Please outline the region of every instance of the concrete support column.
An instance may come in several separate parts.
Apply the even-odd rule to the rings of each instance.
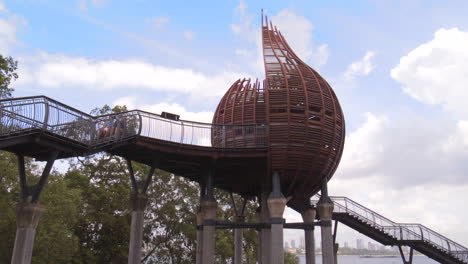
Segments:
[[[261,263],[264,264],[270,264],[270,255],[271,241],[270,230],[266,228],[262,228],[264,229],[261,229],[260,234],[261,240],[260,238],[261,246]],[[267,200],[268,198],[268,193],[266,192],[262,192],[260,199],[260,222],[265,223],[269,221],[270,215],[269,213]]]
[[[143,238],[144,216],[144,211],[146,206],[147,200],[146,196],[142,194],[133,194],[131,198],[131,221],[130,238],[129,249],[128,264],[134,264],[141,263],[142,244]]]
[[[261,232],[265,229],[261,228],[263,229],[257,229],[258,242],[257,247],[257,263],[259,264],[263,264],[262,259],[262,238],[263,232]],[[261,214],[261,208],[259,207],[256,212],[256,218],[258,223],[262,223],[264,222],[262,217]]]
[[[270,250],[271,253],[270,258],[270,264],[284,264],[283,226],[284,224],[283,214],[286,204],[286,200],[283,196],[283,198],[268,198],[268,205],[270,213],[270,221],[271,225],[270,236],[271,245]]]
[[[203,213],[200,208],[200,210],[197,213],[197,238],[196,257],[196,264],[202,264],[203,244]]]
[[[322,249],[322,264],[335,264],[334,251],[334,245],[332,231],[332,223],[333,203],[329,197],[322,195],[317,205],[318,214],[322,224],[321,227]]]
[[[270,241],[271,245],[270,250],[270,264],[284,264],[284,255],[283,230],[284,220],[283,215],[286,205],[287,201],[281,192],[280,180],[278,172],[274,172],[272,182],[273,189],[267,201],[270,215],[270,222],[271,226],[270,235]]]
[[[243,254],[243,230],[240,228],[236,228],[238,229],[234,229],[234,242],[235,246],[234,251],[234,264],[242,264]],[[243,216],[236,216],[234,221],[241,223],[245,221],[245,217]]]
[[[203,243],[202,264],[214,264],[215,256],[215,228],[216,218],[217,202],[213,199],[204,199],[201,204],[204,219],[203,224]]]
[[[312,226],[311,228],[307,228],[304,230],[305,236],[305,256],[306,264],[315,264],[315,244],[314,231],[314,227]],[[304,210],[302,213],[303,222],[307,224],[313,224],[316,216],[316,212],[315,208],[311,207]]]
[[[11,264],[30,264],[31,262],[33,248],[36,230],[38,224],[41,216],[45,210],[44,206],[38,204],[24,203],[17,204],[16,219],[17,226],[16,235]]]

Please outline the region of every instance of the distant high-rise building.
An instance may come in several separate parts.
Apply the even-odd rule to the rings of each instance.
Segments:
[[[364,249],[364,245],[362,239],[357,239],[356,242],[356,248],[359,249]]]
[[[285,242],[285,247],[286,249],[290,247],[289,246],[288,242]]]
[[[373,251],[377,250],[376,249],[376,245],[370,242],[368,242],[368,250]]]
[[[296,240],[291,240],[291,246],[292,248],[296,248],[295,241]]]
[[[348,242],[344,242],[344,248],[349,248]]]
[[[300,243],[299,247],[302,249],[305,248],[305,242],[304,237],[301,237],[300,239]]]

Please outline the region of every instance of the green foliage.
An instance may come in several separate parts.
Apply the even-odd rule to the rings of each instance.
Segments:
[[[40,198],[40,203],[46,206],[46,210],[40,221],[34,245],[33,263],[71,263],[75,264],[112,263],[127,263],[130,226],[131,221],[129,199],[132,190],[126,163],[123,158],[103,153],[99,153],[82,159],[72,159],[70,169],[64,174],[53,172]],[[145,213],[145,224],[142,263],[151,264],[190,264],[195,262],[196,240],[196,213],[198,209],[200,192],[198,184],[189,180],[157,169],[147,193],[148,201]],[[17,165],[16,156],[0,151],[0,263],[9,263],[15,236],[15,206],[18,202],[19,194]],[[234,251],[232,230],[216,230],[216,263],[232,263]],[[244,263],[256,263],[257,233],[254,229],[244,230]],[[229,194],[225,192],[217,190],[215,195],[219,205],[217,216],[220,220],[233,219],[234,212]],[[27,158],[26,162],[28,178],[32,184],[37,181],[42,170]],[[135,175],[139,180],[144,180],[149,172],[149,167],[138,163],[133,163]],[[250,200],[246,206],[246,221],[254,222],[256,205]],[[126,107],[105,107],[94,110],[95,114],[106,114],[122,111],[126,111]],[[242,201],[241,197],[234,195],[237,206],[241,207]]]
[[[287,264],[297,264],[301,263],[298,261],[300,261],[298,255],[297,257],[294,253],[286,252],[285,251],[284,259],[284,263]]]
[[[77,220],[72,230],[78,239],[78,250],[74,257],[74,263],[123,263],[127,261],[129,232],[129,219],[128,210],[130,187],[125,164],[121,158],[114,156],[103,155],[99,154],[78,163],[74,163],[70,171],[66,173],[65,178],[68,182],[69,188],[79,189],[82,193],[82,199],[79,205]]]
[[[18,78],[18,74],[16,72],[18,64],[12,57],[4,57],[0,54],[0,98],[2,98],[11,97],[11,93],[15,90],[10,87],[10,83]]]
[[[80,203],[81,197],[81,191],[77,189],[68,188],[67,184],[62,175],[56,173],[52,173],[49,178],[49,182],[43,192],[41,199],[41,204],[45,205],[46,210],[41,219],[37,232],[34,245],[34,263],[70,263],[73,255],[76,250],[76,244],[77,238],[73,235],[72,228],[77,217],[77,207]],[[0,151],[0,250],[0,263],[9,263],[11,258],[14,243],[16,227],[16,217],[15,208],[20,198],[18,182],[17,161],[15,155],[6,152]],[[26,170],[30,183],[34,183],[38,181],[40,170],[30,159],[26,159]]]
[[[11,255],[13,248],[13,244],[15,237],[16,216],[15,207],[20,196],[19,193],[17,173],[17,168],[16,157],[10,153],[0,151],[0,239],[0,263],[10,263]]]

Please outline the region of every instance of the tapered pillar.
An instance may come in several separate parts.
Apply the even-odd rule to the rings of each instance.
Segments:
[[[126,159],[127,167],[129,174],[133,191],[131,195],[131,217],[130,238],[129,247],[128,264],[134,264],[141,263],[142,246],[143,240],[144,216],[144,212],[147,202],[146,192],[152,180],[153,175],[157,165],[159,161],[156,159],[153,164],[150,168],[148,175],[144,180],[138,181],[134,173],[132,163],[130,159]]]
[[[58,156],[59,152],[55,151],[50,153],[41,176],[37,184],[32,186],[28,184],[26,173],[25,161],[24,156],[17,154],[19,178],[22,202],[17,205],[16,210],[16,219],[17,227],[14,247],[13,250],[11,262],[13,264],[30,264],[31,262],[36,229],[41,216],[45,210],[44,206],[37,204],[42,191],[47,182],[48,177],[55,161]]]
[[[131,221],[130,240],[129,249],[128,264],[134,264],[141,263],[142,243],[143,239],[144,217],[144,211],[146,206],[147,200],[146,196],[142,194],[133,194],[131,198],[131,210],[132,208],[131,216]]]
[[[11,263],[14,264],[27,264],[31,263],[31,260],[35,236],[37,226],[39,222],[41,216],[45,210],[44,206],[37,204],[25,203],[21,203],[17,205],[16,217],[17,228],[15,241]]]
[[[322,195],[317,205],[317,209],[319,217],[321,221],[321,228],[322,250],[322,264],[335,264],[334,251],[334,245],[332,231],[332,223],[333,203],[329,197],[322,192]]]
[[[270,241],[271,245],[270,250],[270,264],[284,264],[283,232],[284,219],[283,216],[287,201],[283,195],[280,190],[280,183],[279,174],[276,172],[274,172],[273,177],[273,190],[270,195],[267,201],[270,214],[270,222],[271,226],[270,233]]]
[[[197,216],[197,236],[196,259],[196,264],[202,264],[203,244],[203,213],[200,208],[200,210],[197,213],[196,218]]]
[[[234,264],[242,264],[243,254],[243,231],[241,228],[238,228],[234,229],[234,242],[235,246],[234,251]],[[235,219],[236,222],[241,223],[245,221],[245,217],[243,216],[236,216]]]
[[[203,225],[203,243],[202,264],[214,264],[215,254],[215,228],[216,218],[217,202],[213,199],[204,199],[201,204],[204,218]]]
[[[306,264],[315,264],[315,245],[314,230],[314,226],[305,228],[304,232],[305,238],[305,256]],[[303,222],[307,224],[313,224],[316,216],[316,212],[315,208],[312,207],[304,209],[301,214],[303,219]]]

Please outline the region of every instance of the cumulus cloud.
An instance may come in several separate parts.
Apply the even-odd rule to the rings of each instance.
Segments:
[[[91,2],[92,2],[94,6],[100,7],[110,2],[110,0],[91,0]]]
[[[78,1],[78,6],[79,10],[84,12],[88,10],[87,3],[85,0],[82,0]]]
[[[211,123],[214,113],[209,111],[193,112],[189,111],[184,107],[176,103],[164,103],[166,102],[155,104],[139,104],[140,98],[136,96],[128,96],[119,98],[112,103],[115,105],[126,105],[128,109],[138,109],[143,110],[154,113],[159,114],[163,111],[180,115],[180,118],[184,120],[194,121],[198,122]]]
[[[223,71],[210,75],[187,68],[177,68],[153,64],[142,60],[131,59],[123,60],[94,60],[83,57],[79,57],[42,53],[36,57],[22,61],[22,66],[18,73],[23,77],[17,81],[17,86],[33,84],[48,88],[74,87],[89,89],[100,89],[105,90],[138,88],[189,95],[200,98],[211,98],[223,95],[227,87],[244,74],[227,71]]]
[[[184,39],[188,40],[190,41],[194,39],[195,35],[195,33],[193,31],[187,30],[183,32],[183,35]]]
[[[297,14],[293,11],[288,9],[284,9],[277,14],[271,17],[271,21],[274,23],[284,36],[288,42],[288,43],[298,56],[304,61],[311,62],[313,67],[319,67],[327,63],[329,55],[328,44],[323,44],[317,45],[313,40],[313,30],[314,28],[311,22],[306,18]]]
[[[277,27],[285,37],[291,47],[300,58],[313,66],[317,68],[327,63],[329,56],[329,49],[327,44],[319,44],[313,41],[313,24],[306,18],[297,14],[293,10],[285,9],[269,18]],[[231,29],[235,35],[241,39],[246,41],[251,46],[236,49],[236,54],[244,57],[251,62],[251,67],[258,73],[263,72],[264,68],[263,63],[262,51],[261,32],[260,26],[253,23],[258,16],[247,13],[247,6],[244,1],[240,1],[236,9],[239,15],[239,22],[231,25]]]
[[[0,13],[4,13],[8,12],[8,11],[3,2],[1,0],[0,3]]]
[[[459,242],[468,243],[468,239],[465,234],[459,232],[455,228],[468,220],[468,215],[461,210],[464,206],[463,199],[454,199],[454,197],[463,197],[468,190],[467,164],[468,154],[468,120],[461,120],[457,122],[440,118],[426,119],[407,112],[403,117],[365,113],[364,122],[356,129],[347,135],[343,156],[336,174],[329,183],[330,194],[349,197],[380,213],[396,222],[413,222],[423,224]],[[353,241],[358,235],[349,229],[340,227],[339,238],[344,240]]]
[[[468,116],[468,109],[465,104],[468,100],[468,90],[466,86],[468,82],[468,33],[455,28],[448,29],[442,28],[435,32],[433,39],[417,47],[405,56],[401,58],[399,64],[391,70],[391,77],[403,85],[404,92],[419,101],[426,104],[433,105],[441,105],[447,110],[454,114],[458,117],[462,118]]]
[[[449,184],[468,183],[467,175],[468,165],[465,161],[468,159],[468,121],[461,121],[454,125],[449,121],[435,118],[431,120],[420,118],[409,114],[403,118],[380,116],[368,113],[364,124],[355,131],[349,134],[346,139],[346,144],[340,166],[337,172],[337,177],[354,178],[379,177],[387,188],[404,188],[410,186],[417,186],[432,183],[442,183]]]
[[[355,77],[360,75],[364,76],[368,75],[374,70],[375,66],[373,63],[373,59],[375,56],[375,52],[373,51],[367,51],[365,55],[359,60],[349,65],[344,75],[347,80],[351,80]]]
[[[19,29],[26,24],[28,23],[23,19],[14,14],[10,14],[1,1],[0,4],[0,13],[6,13],[7,15],[6,17],[0,18],[0,54],[8,54],[13,46],[18,44],[19,42],[16,35]]]
[[[170,19],[167,17],[154,17],[156,18],[147,19],[147,23],[151,25],[154,28],[158,30],[163,28],[164,26],[170,22]]]

